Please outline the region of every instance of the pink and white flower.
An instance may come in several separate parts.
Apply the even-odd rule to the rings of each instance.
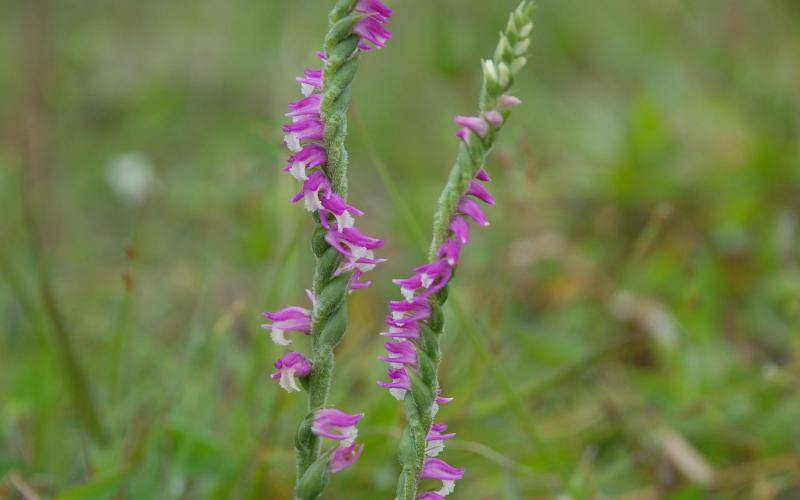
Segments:
[[[302,354],[295,352],[289,352],[275,362],[275,367],[277,371],[271,375],[271,379],[279,380],[279,385],[288,392],[297,392],[301,390],[297,383],[296,377],[307,377],[311,371],[311,362]]]

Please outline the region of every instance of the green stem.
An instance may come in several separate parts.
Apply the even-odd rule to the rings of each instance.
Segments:
[[[407,370],[411,386],[410,397],[406,397],[403,405],[408,423],[401,436],[398,453],[398,458],[402,468],[398,481],[396,499],[401,500],[416,500],[418,493],[419,478],[424,463],[426,438],[433,420],[432,409],[439,388],[438,371],[441,358],[440,340],[444,327],[442,308],[448,298],[448,286],[429,299],[431,312],[429,320],[420,323],[420,337],[417,343],[417,371]],[[481,138],[472,133],[468,142],[460,144],[456,161],[450,171],[448,181],[439,198],[433,225],[433,234],[428,258],[429,262],[435,262],[440,245],[450,236],[449,226],[457,211],[458,204],[467,191],[478,170],[483,167],[492,148],[501,126],[491,126],[485,137]],[[528,49],[528,39],[532,26],[530,19],[533,4],[524,0],[511,15],[506,29],[502,34],[489,71],[485,67],[479,110],[482,115],[491,110],[498,110],[500,97],[513,86],[513,75],[526,63],[522,54]],[[504,123],[509,113],[501,110]]]
[[[313,311],[311,331],[313,368],[307,382],[308,396],[308,413],[299,425],[296,438],[297,460],[297,479],[296,498],[305,500],[319,495],[327,479],[327,466],[320,467],[322,441],[310,431],[315,413],[326,406],[333,377],[334,363],[334,349],[344,335],[347,324],[346,299],[351,273],[335,274],[341,262],[341,255],[326,242],[324,229],[315,214],[316,228],[311,241],[316,260],[313,290],[316,300]],[[325,129],[324,145],[327,155],[325,171],[334,192],[346,199],[348,188],[347,174],[348,158],[345,143],[347,132],[347,110],[350,101],[351,87],[358,63],[359,52],[357,48],[359,37],[351,33],[353,26],[361,17],[354,11],[356,0],[339,0],[329,15],[329,30],[325,38],[326,62],[323,75],[324,87],[320,113]]]

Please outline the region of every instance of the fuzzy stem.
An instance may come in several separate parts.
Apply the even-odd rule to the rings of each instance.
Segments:
[[[412,398],[406,397],[403,405],[408,423],[401,436],[398,455],[402,470],[398,480],[396,500],[416,500],[418,493],[419,479],[425,457],[426,437],[432,425],[432,407],[439,388],[438,371],[441,359],[440,340],[444,327],[442,307],[447,300],[448,290],[447,285],[430,299],[431,316],[429,320],[421,322],[420,339],[417,346],[418,372],[409,371]],[[531,17],[533,5],[529,0],[524,0],[511,14],[505,31],[501,33],[500,40],[491,63],[496,71],[487,70],[484,63],[484,74],[479,107],[480,113],[498,109],[500,99],[513,85],[514,76],[525,63],[523,55],[527,50],[529,34],[532,28]],[[468,143],[461,142],[455,163],[450,171],[448,181],[439,198],[433,225],[433,234],[428,258],[429,262],[435,262],[439,248],[449,235],[449,226],[456,213],[459,202],[466,193],[478,170],[483,167],[496,139],[496,135],[501,127],[492,127],[483,139],[472,133]],[[510,113],[506,110],[501,110],[504,124]]]
[[[310,431],[314,413],[326,406],[333,375],[334,363],[333,350],[345,333],[347,321],[346,299],[351,273],[335,274],[342,259],[338,252],[325,241],[325,232],[315,214],[316,227],[312,239],[312,247],[316,260],[313,290],[316,300],[313,312],[311,330],[313,367],[308,380],[308,413],[299,426],[296,439],[298,488],[295,497],[305,500],[300,485],[305,473],[315,471],[312,466],[321,456],[321,440]],[[327,155],[326,174],[331,181],[333,191],[346,198],[348,185],[347,180],[348,155],[344,144],[347,132],[347,109],[350,99],[350,89],[357,66],[359,53],[357,49],[358,37],[350,33],[352,26],[361,17],[354,13],[356,0],[339,0],[329,14],[329,30],[325,38],[325,51],[327,58],[323,75],[323,98],[320,111],[325,130],[324,145]]]

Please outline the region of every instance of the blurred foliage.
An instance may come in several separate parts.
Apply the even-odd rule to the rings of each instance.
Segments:
[[[795,0],[539,0],[531,61],[517,88],[525,104],[515,112],[489,167],[499,205],[490,210],[493,226],[476,233],[454,288],[444,343],[443,385],[457,399],[440,414],[458,434],[444,458],[468,470],[454,495],[470,499],[589,498],[800,498],[800,91],[800,10]],[[308,0],[106,0],[11,0],[0,3],[0,349],[0,498],[289,498],[294,478],[293,432],[305,399],[281,392],[266,376],[280,351],[259,330],[260,310],[301,302],[310,280],[309,219],[301,208],[287,203],[296,185],[280,171],[284,157],[279,130],[286,101],[298,93],[292,78],[313,61],[326,23],[327,3]],[[389,281],[421,261],[433,205],[457,147],[451,117],[475,109],[480,57],[488,55],[512,1],[397,0],[390,48],[364,58],[356,81],[350,138],[352,199],[367,211],[364,230],[386,238],[389,262],[375,271],[373,289],[351,295],[351,328],[339,351],[333,403],[345,410],[367,412],[361,431],[367,448],[359,464],[332,480],[327,498],[391,498],[397,471],[393,450],[402,422],[401,406],[373,384],[381,375],[381,320],[396,292]],[[51,291],[94,399],[108,441],[101,445],[81,427],[52,312],[42,297]],[[37,257],[25,198],[41,235]]]

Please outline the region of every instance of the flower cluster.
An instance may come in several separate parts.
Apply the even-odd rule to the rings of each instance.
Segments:
[[[292,119],[292,123],[282,126],[286,134],[284,143],[291,152],[288,162],[283,170],[302,183],[300,191],[292,198],[292,202],[303,201],[307,210],[318,214],[320,223],[326,231],[326,241],[342,255],[343,262],[337,273],[352,272],[351,289],[369,287],[370,282],[361,280],[363,273],[370,271],[383,259],[375,259],[374,250],[384,245],[381,240],[364,235],[354,226],[355,218],[364,215],[362,211],[346,202],[341,195],[333,191],[331,182],[325,172],[327,154],[323,144],[324,136],[324,125],[319,111],[322,103],[323,75],[322,70],[306,69],[303,77],[298,78],[304,97],[289,104],[289,112],[285,115]],[[362,22],[374,16],[368,16]]]
[[[338,251],[345,260],[337,273],[352,271],[351,289],[368,287],[371,283],[361,280],[362,275],[384,260],[374,258],[374,250],[384,245],[381,240],[364,235],[354,227],[355,218],[364,215],[362,211],[346,202],[341,195],[333,191],[331,181],[326,174],[327,153],[324,146],[325,128],[321,113],[324,89],[323,70],[307,68],[302,76],[297,78],[301,87],[302,99],[289,103],[287,115],[293,122],[282,127],[285,134],[284,143],[291,153],[284,170],[303,184],[300,190],[292,199],[293,203],[303,200],[306,210],[318,213],[320,223],[326,231],[326,241]],[[361,38],[358,47],[362,51],[385,47],[392,33],[386,29],[392,10],[378,0],[358,0],[354,10],[363,16],[353,27],[353,32]],[[318,57],[326,64],[327,60],[324,53],[318,53]]]
[[[379,49],[386,47],[386,43],[391,37],[391,32],[385,27],[388,23],[393,11],[385,5],[380,0],[359,0],[356,5],[355,11],[365,16],[356,24],[353,31],[360,37],[359,50],[368,51],[375,47]]]
[[[384,260],[375,258],[374,250],[382,246],[384,241],[363,234],[354,226],[356,217],[364,215],[362,211],[346,202],[343,197],[333,190],[331,181],[326,174],[327,153],[324,144],[325,128],[321,113],[324,89],[323,70],[308,68],[297,79],[303,97],[289,104],[287,116],[293,121],[283,127],[285,144],[291,153],[283,170],[302,183],[300,191],[292,198],[293,202],[303,201],[307,210],[317,213],[320,223],[326,232],[325,239],[343,258],[336,275],[352,271],[349,289],[367,288],[372,282],[362,280],[362,276]],[[393,11],[378,0],[359,0],[353,10],[363,16],[354,26],[352,31],[360,37],[359,49],[383,48],[392,34],[385,28]],[[312,292],[306,291],[313,306],[311,310],[296,306],[287,307],[279,311],[262,313],[271,322],[261,326],[271,331],[271,338],[276,345],[286,346],[292,342],[283,335],[287,332],[310,333],[312,312],[315,300]],[[290,353],[275,362],[277,371],[272,377],[280,381],[280,386],[290,392],[299,390],[295,376],[305,377],[310,373],[311,362],[300,353]],[[326,64],[328,58],[321,52],[316,55]]]
[[[319,437],[339,441],[338,445],[332,454],[329,465],[331,472],[336,473],[345,469],[354,463],[362,454],[364,445],[355,442],[358,432],[356,426],[363,416],[363,413],[351,415],[336,409],[328,408],[316,412],[311,428],[312,432]]]
[[[410,389],[409,371],[418,369],[417,344],[420,340],[421,323],[431,317],[431,297],[448,285],[458,264],[462,249],[470,240],[470,220],[480,226],[488,226],[489,222],[480,203],[495,205],[495,200],[485,186],[491,180],[486,170],[480,167],[463,194],[449,223],[449,237],[438,248],[434,261],[416,268],[412,277],[392,280],[399,287],[403,299],[390,302],[390,315],[386,318],[387,331],[380,334],[390,340],[384,344],[388,355],[378,358],[390,364],[387,373],[389,381],[379,381],[378,385],[389,390],[396,399],[403,400]],[[439,459],[433,458],[443,451],[445,442],[456,434],[446,433],[447,425],[443,423],[433,423],[427,436],[426,457],[420,479],[437,479],[442,481],[442,487],[439,491],[425,493],[419,498],[430,500],[441,498],[453,491],[455,481],[463,477],[463,470],[451,466]],[[503,123],[503,111],[509,107],[521,103],[516,97],[503,95],[498,101],[498,109],[489,111],[478,117],[457,116],[454,121],[460,127],[457,136],[468,145],[475,135],[482,140],[494,129],[499,128]],[[444,398],[438,393],[430,413],[435,417],[440,404],[448,402],[451,398]]]

